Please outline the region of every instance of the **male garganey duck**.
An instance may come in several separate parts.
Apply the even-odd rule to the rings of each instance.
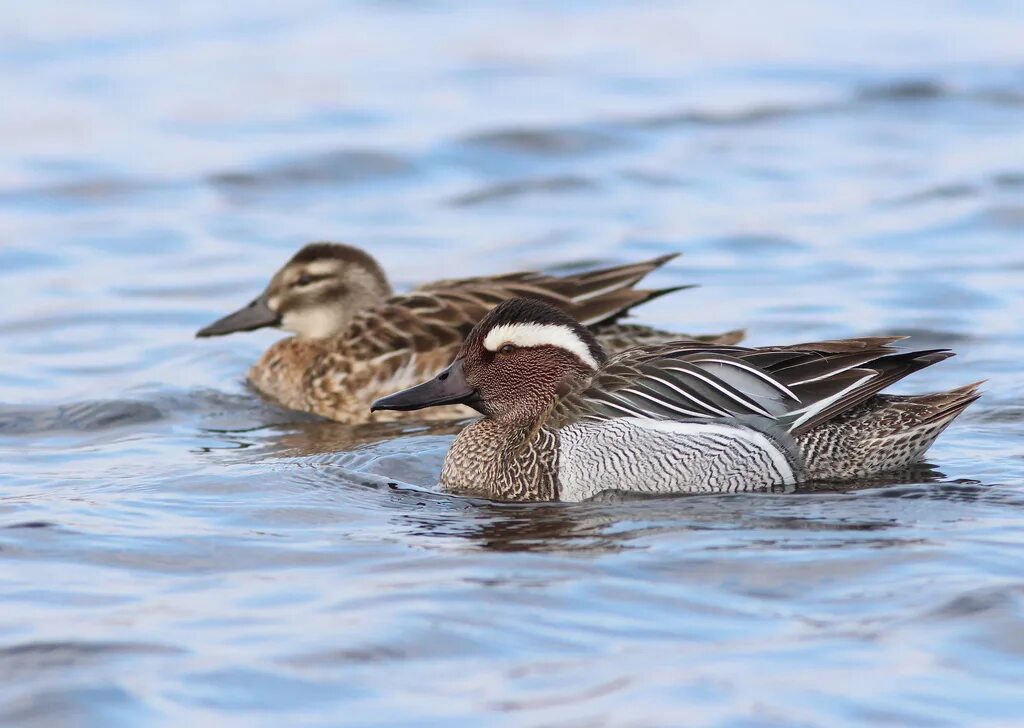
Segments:
[[[431,381],[374,402],[374,409],[407,410],[456,403],[467,404],[485,416],[460,432],[445,458],[440,484],[453,492],[511,501],[581,500],[606,491],[654,493],[733,492],[814,480],[853,479],[902,468],[918,460],[943,430],[978,396],[975,384],[936,394],[898,396],[878,394],[882,389],[916,371],[954,355],[946,350],[900,352],[889,346],[900,337],[874,337],[752,349],[684,341],[637,347],[609,358],[592,333],[564,312],[536,300],[512,299],[492,309],[470,333],[453,363]]]
[[[603,346],[612,351],[685,337],[640,326],[615,323],[635,306],[678,289],[641,290],[633,288],[642,278],[676,256],[668,255],[643,262],[560,277],[530,272],[444,281],[424,285],[406,294],[394,295],[383,270],[367,252],[343,244],[317,243],[305,246],[274,275],[266,289],[247,306],[201,329],[196,336],[207,337],[274,326],[296,334],[273,344],[250,370],[247,378],[256,389],[286,407],[353,424],[371,420],[369,404],[382,395],[423,381],[453,358],[469,331],[488,311],[503,300],[517,296],[535,297],[561,308],[593,329]],[[447,419],[473,414],[462,407],[447,407],[432,413],[430,419]],[[722,343],[735,343],[743,337],[741,330],[700,339]],[[384,419],[396,419],[396,413],[384,412]]]

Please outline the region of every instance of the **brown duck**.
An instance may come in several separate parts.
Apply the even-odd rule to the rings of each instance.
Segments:
[[[314,413],[341,422],[354,424],[376,419],[395,419],[397,412],[370,413],[369,404],[384,394],[421,382],[452,359],[475,324],[493,307],[511,297],[526,296],[554,305],[591,328],[603,346],[611,351],[687,337],[641,326],[618,323],[635,306],[688,286],[650,290],[633,288],[641,279],[676,256],[668,255],[637,263],[564,276],[528,272],[441,281],[423,285],[406,294],[394,294],[382,268],[369,254],[353,246],[331,243],[312,243],[301,249],[273,277],[264,292],[245,307],[201,329],[196,336],[207,337],[274,326],[295,334],[272,345],[249,371],[248,380],[258,391],[288,408]],[[430,413],[429,419],[448,419],[472,414],[464,407],[444,407]],[[744,336],[740,330],[699,338],[703,341],[734,344]]]

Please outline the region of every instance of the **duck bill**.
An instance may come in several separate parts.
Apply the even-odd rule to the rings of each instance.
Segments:
[[[281,316],[269,307],[266,294],[262,294],[245,307],[222,318],[201,329],[196,333],[196,337],[207,337],[224,335],[236,332],[249,331],[270,326],[278,326],[281,322]]]
[[[371,411],[385,410],[408,411],[443,405],[464,404],[472,406],[479,401],[478,392],[467,383],[463,371],[463,359],[458,359],[434,378],[424,383],[379,399],[372,403]]]

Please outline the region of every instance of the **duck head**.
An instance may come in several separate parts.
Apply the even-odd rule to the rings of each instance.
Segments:
[[[372,404],[371,410],[415,410],[433,406],[456,404],[468,405],[487,417],[507,422],[527,424],[544,414],[558,396],[585,384],[607,359],[606,354],[587,328],[560,310],[538,300],[517,298],[506,300],[488,313],[471,331],[454,362],[432,380],[378,400]]]
[[[215,336],[267,327],[276,327],[296,334],[300,337],[318,339],[341,334],[355,313],[382,301],[391,295],[391,289],[381,267],[370,255],[355,247],[334,243],[313,243],[302,248],[274,275],[266,289],[248,305],[216,321],[197,332],[198,337]]]

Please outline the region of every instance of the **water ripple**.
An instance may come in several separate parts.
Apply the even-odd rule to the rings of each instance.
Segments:
[[[365,3],[243,4],[190,2],[170,13],[150,13],[122,0],[87,7],[45,0],[17,4],[17,21],[0,26],[4,113],[0,127],[0,271],[5,301],[0,322],[0,582],[0,724],[26,726],[599,725],[836,725],[1005,725],[1022,713],[1024,483],[1022,220],[1024,109],[1019,22],[1006,3],[898,4],[865,0],[855,14],[798,0],[749,21],[717,3],[585,3],[451,4]],[[611,493],[582,504],[497,504],[438,492],[442,458],[460,424],[348,427],[277,408],[245,387],[245,370],[282,332],[266,331],[196,342],[198,326],[246,303],[302,242],[326,237],[370,249],[401,290],[423,281],[520,269],[573,270],[681,251],[686,255],[651,276],[651,286],[701,285],[637,309],[637,323],[700,331],[746,328],[754,345],[870,334],[911,334],[906,346],[956,349],[957,358],[912,376],[901,391],[937,391],[987,377],[984,397],[942,435],[922,467],[857,483],[813,483],[764,493],[645,499]]]

